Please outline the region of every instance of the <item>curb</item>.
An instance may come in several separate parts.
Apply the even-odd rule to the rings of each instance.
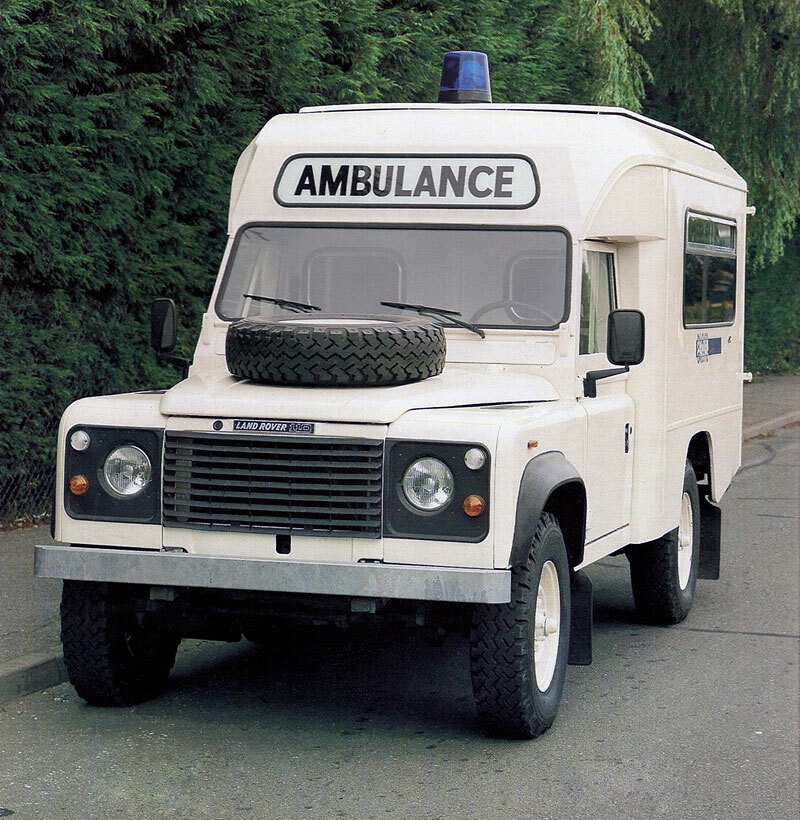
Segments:
[[[37,653],[0,664],[0,705],[4,704],[22,697],[62,683],[68,680],[67,674],[62,655],[58,650],[47,653]]]
[[[60,650],[48,653],[38,653],[0,664],[0,705],[69,681]],[[787,413],[777,417],[749,425],[742,430],[742,442],[773,433],[789,425],[800,423],[800,410]]]
[[[759,436],[767,435],[776,432],[784,427],[793,424],[800,423],[800,410],[786,413],[780,416],[769,419],[749,425],[743,429],[742,434],[743,443]]]

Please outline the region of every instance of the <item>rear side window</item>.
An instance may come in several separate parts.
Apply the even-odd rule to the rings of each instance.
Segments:
[[[687,214],[684,264],[683,307],[683,322],[686,327],[733,323],[735,315],[736,271],[736,224],[730,220],[691,213]]]

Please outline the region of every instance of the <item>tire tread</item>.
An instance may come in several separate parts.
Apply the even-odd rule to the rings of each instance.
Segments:
[[[528,637],[531,620],[535,617],[536,593],[532,588],[534,569],[541,546],[555,528],[560,535],[559,524],[552,514],[544,513],[540,519],[534,534],[528,560],[512,570],[512,600],[507,604],[478,606],[475,610],[471,635],[470,661],[474,696],[479,723],[490,734],[510,738],[531,738],[539,736],[551,726],[556,713],[543,714],[532,695],[536,682],[532,679]],[[564,672],[556,682],[559,699]],[[561,626],[569,632],[569,618]]]
[[[444,367],[446,344],[442,327],[425,319],[397,317],[364,317],[376,321],[375,325],[346,325],[347,317],[340,317],[341,325],[300,326],[282,323],[281,316],[244,318],[230,325],[226,340],[226,360],[229,371],[235,376],[269,384],[296,386],[388,386],[423,380],[441,373]],[[390,325],[376,323],[391,320]]]
[[[647,622],[659,625],[673,625],[685,620],[691,608],[699,560],[700,541],[699,536],[699,499],[695,475],[691,465],[687,463],[684,473],[684,489],[693,487],[693,509],[695,516],[695,529],[693,565],[693,575],[684,592],[680,589],[678,581],[677,556],[678,548],[678,528],[653,541],[631,547],[627,551],[630,567],[631,585],[636,608]]]
[[[81,698],[91,705],[108,706],[129,706],[151,698],[161,691],[167,680],[175,659],[179,638],[163,631],[153,635],[148,659],[137,662],[123,653],[117,624],[119,592],[113,585],[87,582],[64,581],[61,608],[61,638],[65,663],[70,681]]]

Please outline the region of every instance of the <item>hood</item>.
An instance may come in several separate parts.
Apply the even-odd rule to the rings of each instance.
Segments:
[[[176,385],[163,396],[160,409],[164,415],[174,416],[255,418],[385,424],[393,422],[409,410],[491,404],[551,401],[559,399],[556,390],[547,380],[539,376],[513,372],[509,368],[488,370],[484,367],[448,365],[441,375],[414,383],[389,387],[368,387],[346,388],[273,386],[236,378],[226,373],[194,375]]]

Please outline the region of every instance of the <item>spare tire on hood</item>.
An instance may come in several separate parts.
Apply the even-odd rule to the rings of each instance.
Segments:
[[[418,381],[440,374],[444,367],[446,348],[445,336],[441,326],[425,318],[398,316],[352,316],[348,315],[279,313],[271,316],[242,318],[229,325],[226,341],[226,360],[228,369],[233,375],[267,384],[301,386],[386,386]]]

